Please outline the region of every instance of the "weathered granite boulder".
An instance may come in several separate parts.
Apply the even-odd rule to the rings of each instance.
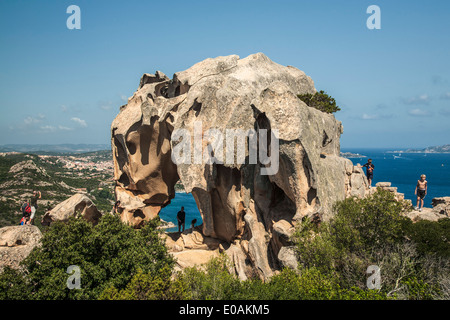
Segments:
[[[42,237],[40,230],[35,225],[24,225],[22,226],[11,226],[0,228],[0,271],[6,266],[14,268],[18,268],[21,261],[26,258],[35,246],[40,245],[40,241]]]
[[[448,196],[446,197],[441,197],[433,198],[432,201],[433,210],[438,213],[445,216],[450,217],[450,197]]]
[[[367,180],[361,169],[354,167],[350,160],[340,157],[340,136],[343,131],[342,125],[334,116],[309,107],[297,98],[298,94],[316,92],[313,81],[297,68],[277,64],[260,52],[241,59],[235,55],[204,60],[184,71],[175,73],[172,80],[159,71],[154,74],[144,74],[136,91],[114,120],[111,126],[116,198],[120,201],[121,219],[139,228],[144,220],[152,219],[175,196],[174,185],[180,179],[187,193],[193,194],[203,220],[202,233],[205,238],[216,238],[231,245],[225,249],[238,265],[236,272],[244,279],[248,270],[256,271],[264,279],[270,277],[276,269],[280,268],[279,253],[282,247],[289,245],[289,235],[296,221],[307,216],[325,220],[332,216],[331,208],[334,202],[351,195],[364,196],[368,190]],[[176,253],[180,259],[189,255]],[[193,254],[204,249],[193,249]]]
[[[90,198],[84,194],[80,193],[74,195],[66,200],[60,203],[51,210],[45,213],[41,220],[41,224],[46,226],[50,224],[55,221],[60,221],[67,222],[70,217],[82,217],[93,224],[97,224],[102,214],[96,207]]]
[[[439,219],[446,218],[450,217],[450,197],[440,197],[432,199],[432,208],[424,207],[422,211],[414,210],[409,211],[406,215],[408,217],[414,222],[420,221],[421,220],[438,221]]]

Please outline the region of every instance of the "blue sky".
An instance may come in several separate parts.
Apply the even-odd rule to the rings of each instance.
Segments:
[[[110,125],[120,107],[137,89],[141,75],[159,70],[170,76],[206,58],[234,54],[244,57],[260,51],[279,64],[295,66],[311,76],[318,90],[324,90],[335,98],[341,109],[335,116],[345,125],[340,145],[344,148],[371,147],[423,147],[450,143],[450,1],[297,1],[149,1],[80,1],[34,1],[2,0],[0,4],[0,144],[15,143],[110,143]],[[366,27],[367,7],[374,4],[381,8],[381,30],[370,30]],[[81,30],[68,30],[66,8],[73,3],[81,8]]]

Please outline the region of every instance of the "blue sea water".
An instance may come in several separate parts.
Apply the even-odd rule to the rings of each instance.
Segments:
[[[416,200],[414,192],[417,182],[421,174],[426,174],[428,183],[428,193],[425,199],[425,207],[431,207],[431,200],[435,197],[450,196],[450,154],[400,153],[391,153],[386,149],[367,149],[343,148],[341,152],[348,152],[357,153],[366,156],[365,158],[350,158],[355,165],[358,163],[362,165],[366,163],[368,158],[372,158],[373,163],[375,166],[372,187],[378,182],[391,182],[393,187],[397,187],[399,192],[405,194],[405,199],[410,199],[415,206]],[[182,193],[176,193],[175,197],[170,204],[161,210],[160,216],[163,220],[172,222],[177,226],[176,214],[183,205],[186,213],[186,229],[190,228],[191,221],[197,218],[197,225],[202,223],[201,216],[192,194]],[[178,227],[166,230],[169,232],[177,231]]]
[[[372,187],[378,182],[391,182],[393,187],[397,187],[399,192],[405,194],[405,199],[413,200],[413,205],[416,205],[416,197],[414,191],[421,174],[425,174],[428,185],[428,192],[423,204],[427,207],[431,207],[431,200],[435,197],[450,196],[450,154],[440,153],[392,153],[385,149],[346,149],[342,148],[341,152],[348,152],[357,153],[368,157],[365,158],[350,158],[355,165],[359,163],[362,165],[366,163],[368,158],[372,158],[372,161],[375,166]]]
[[[182,205],[186,214],[185,219],[185,228],[189,229],[191,225],[191,221],[196,218],[197,220],[196,226],[202,224],[202,218],[195,201],[193,195],[189,193],[185,193],[177,192],[174,198],[172,199],[170,204],[162,209],[159,214],[160,218],[165,221],[174,223],[177,227],[175,228],[170,228],[165,231],[170,232],[178,231],[178,224],[176,217],[177,213],[181,208]]]

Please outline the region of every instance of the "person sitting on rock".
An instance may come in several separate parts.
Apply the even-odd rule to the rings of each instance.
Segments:
[[[194,231],[195,225],[195,224],[197,221],[197,219],[193,219],[191,222],[191,227],[192,231]]]
[[[178,229],[179,231],[177,232],[181,232],[181,228],[181,226],[183,230],[182,231],[184,231],[185,227],[185,214],[184,207],[182,206],[180,211],[177,213]]]
[[[368,159],[368,162],[362,166],[359,166],[363,168],[364,166],[366,169],[366,175],[368,180],[369,188],[370,188],[372,183],[373,177],[374,164],[372,163],[372,159]]]
[[[417,184],[415,190],[415,195],[417,195],[417,204],[415,208],[415,210],[417,210],[422,211],[422,210],[424,203],[424,199],[427,193],[427,185],[426,176],[427,175],[423,174],[421,175],[421,179],[417,181]],[[420,202],[420,206],[419,208],[419,204]]]

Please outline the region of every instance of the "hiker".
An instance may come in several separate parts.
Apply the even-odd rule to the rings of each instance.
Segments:
[[[185,228],[185,214],[184,207],[182,206],[180,211],[177,213],[178,229],[179,231],[177,232],[181,232],[181,225],[183,228],[183,232]]]
[[[30,201],[31,209],[31,214],[29,222],[29,224],[34,224],[34,217],[36,212],[38,208],[38,202],[37,204],[38,199],[41,199],[41,195],[42,196],[40,191],[33,191],[33,196],[32,196]]]
[[[372,162],[372,159],[368,159],[368,162],[362,166],[358,166],[362,168],[365,167],[366,167],[366,175],[368,180],[369,186],[370,189],[372,182],[373,178],[373,174],[374,166]]]
[[[424,203],[424,199],[427,193],[427,186],[426,175],[424,174],[422,174],[420,178],[421,179],[417,181],[417,184],[415,190],[415,195],[417,195],[417,204],[415,208],[415,210],[417,210],[422,211],[422,210]],[[420,206],[419,208],[419,204],[420,202]]]
[[[120,202],[121,204],[120,200],[117,200],[114,205],[113,209],[113,213],[118,214],[120,214],[119,210]]]
[[[31,213],[32,212],[31,207],[29,202],[24,202],[21,208],[22,214],[23,215],[22,218],[19,223],[21,225],[29,224],[29,220]]]
[[[194,231],[195,225],[195,224],[197,221],[197,219],[193,219],[191,222],[191,227],[193,232]]]
[[[38,208],[38,202],[37,204],[38,199],[41,199],[41,195],[42,196],[40,191],[33,191],[33,197],[32,195],[30,203],[32,207],[33,205],[37,211]]]

